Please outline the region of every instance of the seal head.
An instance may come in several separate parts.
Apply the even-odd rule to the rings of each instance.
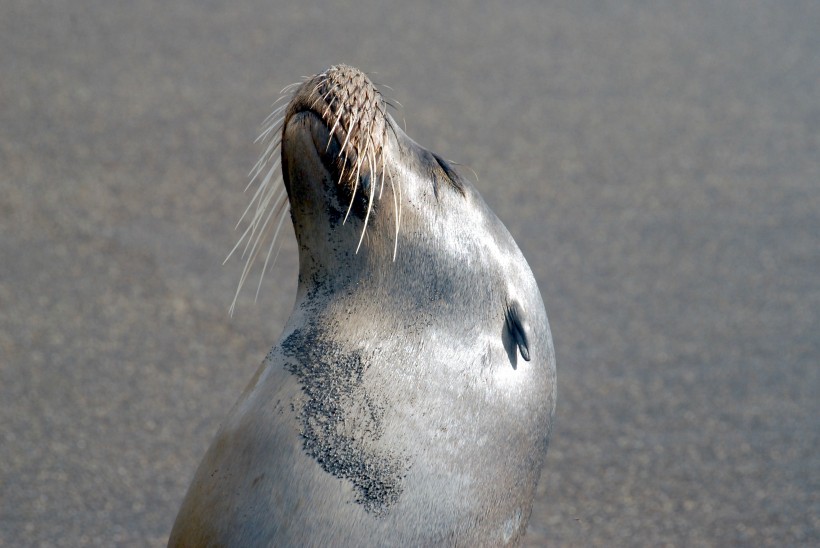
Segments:
[[[556,395],[554,352],[545,310],[533,275],[512,237],[470,184],[446,160],[410,140],[387,113],[380,93],[362,72],[340,64],[302,83],[283,112],[281,123],[281,169],[299,250],[300,269],[296,304],[284,332],[221,427],[194,478],[175,523],[169,545],[345,544],[354,545],[415,544],[500,545],[516,543],[524,533],[550,435]],[[266,218],[275,199],[252,218]],[[263,235],[266,222],[251,232]]]

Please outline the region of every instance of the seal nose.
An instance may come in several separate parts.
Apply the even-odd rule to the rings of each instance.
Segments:
[[[304,82],[296,92],[288,107],[285,124],[294,116],[302,112],[309,112],[317,116],[329,129],[325,142],[316,144],[317,151],[323,156],[324,163],[329,167],[332,159],[336,161],[335,170],[338,176],[338,183],[357,187],[358,177],[368,171],[374,171],[380,164],[384,146],[387,141],[385,105],[378,90],[364,72],[347,65],[335,65]]]

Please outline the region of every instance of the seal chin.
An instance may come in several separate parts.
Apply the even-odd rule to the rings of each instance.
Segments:
[[[320,165],[324,170],[324,177],[318,178],[319,182],[334,178],[338,154],[338,142],[335,136],[330,136],[328,127],[319,115],[311,111],[301,111],[290,117],[283,131],[283,181],[288,193],[292,194],[295,189],[291,170],[295,167],[298,171],[307,170],[316,170]],[[302,183],[309,182],[317,182],[312,178],[300,178]]]

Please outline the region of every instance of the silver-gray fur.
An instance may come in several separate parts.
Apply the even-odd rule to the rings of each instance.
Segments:
[[[556,398],[555,358],[547,318],[535,279],[512,237],[470,184],[444,160],[409,139],[386,112],[381,96],[363,73],[340,64],[302,83],[282,114],[281,165],[300,256],[299,284],[294,310],[282,334],[223,423],[197,471],[180,510],[169,541],[169,546],[370,545],[500,545],[517,543],[525,530],[549,439]]]

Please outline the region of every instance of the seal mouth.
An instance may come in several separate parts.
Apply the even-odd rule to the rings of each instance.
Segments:
[[[361,186],[366,192],[369,187],[370,167],[369,163],[361,163],[358,149],[348,146],[343,149],[343,137],[338,129],[331,134],[331,126],[321,113],[313,109],[305,109],[296,112],[288,118],[286,125],[303,120],[310,133],[317,156],[321,163],[332,179],[337,182],[336,187],[342,194],[346,203],[354,201],[351,191]],[[287,188],[290,184],[287,174],[283,173],[284,182]],[[361,161],[367,160],[366,155]],[[358,177],[355,176],[358,168]]]

